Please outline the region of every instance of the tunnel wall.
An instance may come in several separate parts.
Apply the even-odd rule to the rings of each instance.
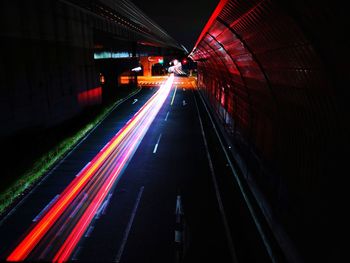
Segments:
[[[198,86],[205,95],[233,142],[239,157],[238,162],[247,180],[257,185],[269,210],[266,214],[277,219],[282,225],[287,236],[296,247],[302,257],[314,260],[318,258],[323,262],[338,257],[337,247],[333,246],[335,221],[338,209],[340,186],[342,181],[341,168],[344,163],[343,145],[346,140],[347,121],[345,117],[347,96],[344,88],[349,82],[349,56],[347,50],[348,43],[344,36],[346,16],[342,9],[329,1],[313,3],[309,1],[276,1],[266,0],[240,1],[232,0],[220,2],[198,40],[190,56],[198,64]],[[317,253],[323,249],[328,252],[323,254]]]
[[[59,1],[0,1],[0,38],[1,42],[0,75],[1,90],[0,99],[0,118],[1,124],[0,135],[8,135],[26,128],[41,128],[53,125],[77,114],[86,104],[79,104],[79,95],[87,91],[98,87],[97,76],[94,66],[93,55],[93,33],[86,14],[70,5],[65,4]],[[96,103],[100,102],[97,98]]]

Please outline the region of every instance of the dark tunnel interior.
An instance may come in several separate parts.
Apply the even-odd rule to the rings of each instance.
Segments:
[[[228,143],[229,156],[237,169],[270,238],[283,256],[281,262],[344,262],[346,221],[345,220],[348,169],[349,103],[348,89],[350,80],[349,53],[349,14],[344,2],[325,0],[221,0],[208,20],[192,50],[187,54],[182,46],[126,0],[100,0],[82,1],[78,0],[22,1],[17,0],[0,2],[0,37],[2,50],[0,58],[0,98],[1,142],[8,140],[12,143],[27,132],[45,134],[46,130],[78,117],[88,106],[103,104],[114,100],[119,91],[116,87],[120,76],[137,77],[134,73],[125,74],[128,69],[141,66],[141,57],[164,56],[167,65],[169,59],[186,57],[196,68],[196,86],[217,125],[222,140]],[[114,60],[95,59],[107,55],[119,57]],[[107,81],[101,84],[101,74]],[[163,3],[163,7],[177,3]],[[205,5],[205,1],[198,1],[198,5]],[[0,211],[1,219],[7,214]],[[129,84],[134,88],[136,81]],[[163,67],[163,61],[156,66]],[[8,180],[3,176],[1,182]],[[5,170],[12,176],[10,169]]]

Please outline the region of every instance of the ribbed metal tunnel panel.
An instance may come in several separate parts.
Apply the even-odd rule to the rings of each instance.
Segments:
[[[341,123],[343,102],[341,86],[347,79],[344,73],[344,58],[340,62],[343,68],[339,69],[334,67],[341,51],[346,51],[343,42],[337,47],[337,40],[343,36],[328,36],[326,31],[321,39],[322,25],[329,27],[343,21],[341,16],[337,18],[335,14],[342,12],[334,8],[326,10],[331,4],[310,5],[301,1],[284,1],[280,3],[271,0],[253,1],[243,1],[231,0],[226,2],[215,18],[204,30],[190,56],[198,63],[198,85],[205,93],[227,128],[254,178],[272,208],[271,212],[280,220],[303,256],[312,258],[320,248],[329,246],[329,242],[319,242],[321,228],[323,234],[329,234],[328,228],[331,220],[333,208],[334,182],[331,175],[339,170],[341,152],[339,147],[344,136],[345,123]],[[327,257],[336,253],[328,250]],[[325,19],[329,13],[327,24],[321,19]],[[333,50],[338,47],[339,54]]]

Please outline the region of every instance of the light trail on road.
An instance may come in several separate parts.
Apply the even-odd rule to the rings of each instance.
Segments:
[[[93,159],[66,188],[57,199],[37,221],[17,246],[7,258],[10,262],[36,259],[37,257],[55,262],[64,262],[68,260],[83,235],[88,228],[94,217],[130,160],[169,94],[175,77],[171,74],[159,89],[140,109],[127,123],[102,149]]]

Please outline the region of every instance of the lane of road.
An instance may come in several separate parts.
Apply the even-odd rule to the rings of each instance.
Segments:
[[[181,262],[194,262],[207,260],[217,262],[232,262],[228,248],[225,232],[218,207],[202,137],[199,121],[194,99],[196,91],[175,87],[147,133],[120,181],[103,216],[96,223],[92,232],[80,245],[81,247],[77,253],[75,259],[83,261],[98,257],[102,262]],[[179,196],[181,201],[181,215],[179,224],[177,210]],[[143,189],[141,199],[137,199],[141,188]],[[133,212],[137,203],[137,213]],[[157,152],[153,153],[157,144]]]
[[[24,240],[35,228],[26,231],[34,220],[36,226],[48,213],[69,191],[63,189],[73,189],[73,185],[80,187],[77,195],[69,201],[68,205],[43,236],[35,236],[40,239],[27,255],[30,260],[36,259],[62,261],[67,260],[109,262],[168,262],[179,261],[184,254],[183,261],[192,262],[196,260],[214,260],[222,262],[230,262],[230,256],[212,181],[205,148],[201,136],[200,124],[194,100],[196,91],[182,89],[174,87],[165,99],[164,105],[160,107],[148,131],[138,137],[136,130],[141,129],[145,123],[141,122],[132,129],[125,133],[130,140],[121,140],[113,145],[115,131],[122,128],[127,118],[132,116],[140,107],[147,108],[147,101],[158,89],[144,91],[135,98],[131,98],[119,112],[119,116],[113,116],[104,122],[110,125],[101,125],[77,150],[71,157],[78,156],[86,161],[77,162],[72,158],[68,158],[38,189],[0,228],[0,255],[3,259],[17,249],[13,246],[20,240]],[[107,175],[117,174],[115,168],[119,162],[128,162],[133,154],[133,158],[126,168],[119,170],[118,174],[124,174],[113,179]],[[94,160],[86,165],[87,161],[102,155],[112,149],[97,166]],[[125,150],[132,148],[132,141],[138,141],[139,146],[132,151]],[[82,187],[78,182],[83,178],[87,179]],[[151,116],[149,111],[142,116]]]
[[[154,94],[155,90],[144,89],[136,95],[140,103],[139,105],[131,105],[132,98],[130,98],[119,106],[86,138],[76,147],[74,151],[61,162],[59,166],[55,167],[43,181],[38,184],[38,187],[34,188],[21,202],[10,211],[10,215],[3,220],[0,226],[0,257],[2,260],[7,257],[14,248],[14,246],[24,235],[33,223],[38,220],[38,216],[44,213],[45,207],[61,193],[76,177],[89,160],[93,159],[108,142],[114,137],[116,132],[122,128],[126,123],[129,118],[130,120],[140,108]]]
[[[100,152],[72,182],[67,187],[60,195],[20,243],[8,257],[7,261],[22,261],[26,259],[31,255],[30,259],[36,260],[37,259],[52,260],[54,262],[64,262],[68,260],[82,236],[89,226],[96,213],[112,188],[115,182],[131,158],[136,149],[168,95],[172,86],[174,77],[172,74],[158,90],[111,140],[104,146]],[[40,252],[36,250],[40,247]]]

